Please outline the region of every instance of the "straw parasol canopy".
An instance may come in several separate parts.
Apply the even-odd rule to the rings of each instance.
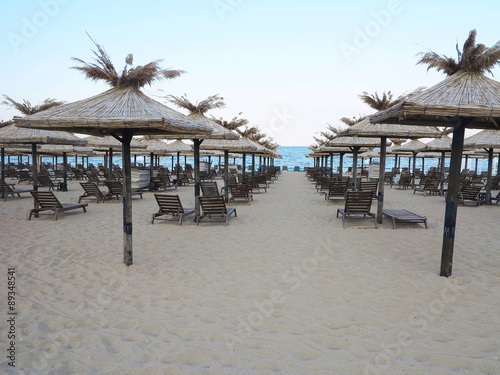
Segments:
[[[35,129],[23,129],[12,124],[0,128],[0,143],[11,144],[31,144],[32,148],[33,168],[33,190],[38,190],[37,181],[37,144],[70,145],[86,146],[86,141],[82,138],[78,137],[71,133],[63,131],[51,131]],[[2,178],[4,175],[4,163],[2,159]]]
[[[500,119],[500,83],[481,74],[464,71],[460,71],[428,89],[423,91],[388,109],[369,116],[370,123],[399,123],[407,125],[441,126],[450,127],[449,118],[461,117],[470,119],[467,128],[493,129],[499,129]]]
[[[127,55],[122,73],[118,73],[104,49],[95,42],[98,52],[94,51],[95,63],[88,63],[79,59],[75,59],[82,66],[74,67],[90,79],[104,81],[113,88],[89,98],[66,104],[22,118],[14,118],[17,124],[24,127],[57,130],[69,130],[92,135],[110,135],[118,139],[122,144],[123,172],[124,177],[123,214],[124,263],[128,266],[133,264],[132,247],[132,212],[130,143],[134,135],[167,134],[181,134],[186,133],[207,135],[212,132],[211,128],[192,122],[185,116],[150,98],[140,91],[142,87],[155,81],[179,76],[182,72],[159,68],[158,61],[131,68],[133,61],[132,54]]]
[[[453,137],[448,188],[445,213],[443,242],[440,275],[448,277],[451,273],[456,224],[459,188],[459,181],[465,128],[494,129],[500,129],[500,83],[485,76],[485,72],[491,72],[494,67],[500,63],[500,41],[488,48],[482,44],[475,45],[476,30],[472,30],[463,46],[463,53],[457,49],[459,62],[431,51],[423,55],[419,63],[428,64],[430,68],[444,71],[449,77],[428,89],[410,96],[400,103],[369,117],[371,123],[396,123],[408,125],[443,126],[447,127],[453,126]]]
[[[384,196],[384,180],[386,160],[387,137],[400,138],[421,138],[440,137],[442,133],[437,130],[427,127],[411,125],[407,126],[402,126],[398,124],[388,124],[370,123],[369,119],[365,118],[356,124],[346,129],[342,134],[361,137],[380,137],[380,162],[378,188],[377,219],[377,223],[382,223],[382,216]],[[415,170],[415,153],[414,156],[414,163],[413,167]],[[414,185],[414,176],[412,182]]]
[[[45,129],[70,131],[100,136],[113,133],[119,135],[126,129],[133,130],[135,135],[144,134],[155,134],[190,133],[209,134],[212,130],[202,125],[191,122],[182,114],[150,98],[134,87],[115,87],[98,95],[71,103],[66,104],[22,118],[13,118],[18,126]]]

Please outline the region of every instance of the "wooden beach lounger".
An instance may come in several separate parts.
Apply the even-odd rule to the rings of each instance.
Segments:
[[[19,198],[21,193],[27,193],[32,191],[28,189],[16,189],[13,184],[7,184],[4,180],[0,179],[0,196],[3,196],[5,202],[7,199],[8,195],[12,195],[14,197],[16,193]]]
[[[234,185],[230,185],[230,188],[231,198],[229,199],[230,203],[232,201],[239,200],[243,200],[249,203],[250,205],[250,201],[253,200],[253,195],[249,192],[249,188],[248,185],[244,184],[232,184]]]
[[[339,218],[339,212],[342,216],[343,227],[345,228],[345,219],[358,218],[356,219],[369,217],[373,218],[374,222],[375,228],[377,228],[376,219],[376,215],[371,212],[371,207],[373,196],[373,191],[348,191],[346,196],[346,200],[344,209],[339,208],[337,211],[337,218]]]
[[[31,218],[34,213],[36,218],[43,211],[50,211],[49,215],[50,214],[55,215],[55,221],[57,221],[58,215],[61,212],[74,209],[82,208],[84,213],[86,212],[86,207],[89,205],[85,203],[73,204],[63,203],[62,205],[52,191],[30,191],[35,200],[35,208],[30,210],[28,220],[31,220]]]
[[[154,224],[154,220],[159,217],[167,215],[172,217],[173,220],[177,220],[180,226],[184,217],[194,213],[196,209],[192,208],[183,208],[180,199],[178,195],[171,195],[154,193],[155,197],[159,207],[159,211],[152,215],[152,224]],[[160,220],[169,220],[163,218]]]
[[[123,185],[121,181],[111,180],[106,180],[105,183],[109,190],[109,193],[108,193],[111,197],[116,196],[118,200],[119,199],[123,198]],[[137,195],[139,195],[142,200],[143,198],[142,193],[143,195],[143,193],[142,189],[138,188],[132,188],[131,193],[132,196]]]
[[[384,209],[382,212],[383,216],[389,217],[392,221],[393,229],[396,229],[396,223],[424,223],[426,229],[428,228],[427,221],[427,217],[419,215],[404,209]]]
[[[80,182],[80,184],[84,190],[84,194],[80,196],[78,202],[80,203],[82,199],[91,199],[96,198],[98,204],[100,199],[103,203],[108,194],[108,192],[104,192],[99,189],[98,185],[94,182]]]
[[[234,207],[226,207],[223,196],[201,196],[198,198],[203,212],[200,216],[196,218],[197,225],[199,225],[200,220],[205,217],[211,218],[213,217],[217,217],[225,219],[227,225],[229,217],[233,212],[236,218],[237,217],[236,208]]]

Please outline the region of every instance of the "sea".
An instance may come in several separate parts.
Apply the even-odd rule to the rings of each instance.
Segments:
[[[282,167],[286,166],[292,173],[297,166],[302,173],[305,167],[314,167],[314,159],[306,156],[312,152],[307,146],[281,146],[276,150],[283,158],[274,160],[274,165]],[[488,165],[487,159],[469,158],[466,167],[464,158],[462,162],[462,169],[468,169],[475,170],[479,173],[483,171],[487,171]],[[430,167],[437,167],[439,163],[439,158],[417,158],[416,167],[426,172]],[[402,157],[398,162],[399,168],[408,167],[412,169],[411,163],[413,158]],[[172,157],[160,157],[160,164],[169,168],[176,162]],[[133,161],[145,165],[149,165],[149,156],[137,155]],[[343,166],[344,173],[352,164],[352,156],[346,154],[344,157]],[[389,171],[395,166],[395,157],[388,155],[386,161],[386,170]],[[202,161],[209,162],[213,165],[219,164],[219,157],[203,157]],[[103,157],[89,157],[88,162],[97,165],[103,162]],[[186,157],[180,156],[180,164],[188,163],[193,165],[194,161],[192,157]],[[336,171],[340,164],[340,156],[333,156],[333,169]],[[358,158],[358,166],[367,166],[370,161]],[[497,168],[499,158],[497,154],[493,162],[493,168],[494,174]],[[121,165],[121,156],[113,156],[113,163]],[[54,164],[55,161],[53,157],[46,156],[41,160],[50,162]],[[74,166],[76,164],[74,156],[68,156],[68,162]],[[230,159],[230,163],[242,164],[241,158]],[[250,166],[252,162],[252,157],[247,154],[246,165]],[[31,163],[29,156],[22,156],[23,162]],[[448,156],[445,161],[445,167],[449,166],[450,160]],[[10,157],[10,162],[17,162],[17,157]],[[62,158],[59,157],[57,162],[62,164]],[[378,159],[374,158],[371,162],[378,163]],[[259,165],[258,157],[256,157],[256,167]],[[81,163],[81,157],[78,157],[78,163]],[[328,166],[330,166],[330,157],[328,160]],[[87,158],[85,158],[85,166],[87,162]]]

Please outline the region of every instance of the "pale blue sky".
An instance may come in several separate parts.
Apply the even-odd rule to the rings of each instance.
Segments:
[[[316,132],[326,129],[326,124],[341,125],[339,118],[371,113],[370,109],[357,98],[361,92],[392,91],[396,96],[422,86],[430,86],[443,79],[444,75],[416,65],[416,53],[430,49],[456,58],[455,42],[462,46],[470,30],[476,28],[478,32],[477,41],[490,46],[500,39],[497,17],[500,10],[498,0],[464,1],[393,0],[389,1],[255,0],[116,1],[76,0],[3,0],[0,4],[0,53],[2,61],[0,94],[6,94],[19,101],[25,98],[36,104],[48,97],[71,102],[102,92],[109,87],[85,79],[82,74],[69,68],[75,64],[70,58],[75,56],[90,62],[94,46],[87,36],[86,31],[107,50],[118,70],[122,69],[126,54],[133,53],[135,65],[163,58],[162,66],[186,70],[186,74],[174,80],[158,82],[143,90],[152,97],[168,94],[179,95],[186,94],[193,101],[202,100],[210,95],[219,94],[225,98],[226,108],[211,112],[215,116],[230,119],[239,112],[283,146],[310,145]],[[0,105],[0,119],[7,120],[17,113]]]

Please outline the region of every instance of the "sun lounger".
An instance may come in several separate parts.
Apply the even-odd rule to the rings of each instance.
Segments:
[[[360,181],[359,187],[359,191],[372,191],[373,195],[374,200],[375,199],[377,198],[378,180],[371,180],[367,181]]]
[[[4,180],[0,179],[0,194],[4,199],[6,202],[8,195],[12,195],[13,197],[17,194],[19,198],[21,193],[28,193],[32,190],[26,189],[16,189],[13,184],[7,184]]]
[[[95,182],[80,182],[80,184],[84,190],[84,194],[80,196],[78,202],[80,203],[82,199],[91,199],[96,198],[98,204],[100,199],[103,203],[108,194],[108,192],[104,191],[106,192],[101,191]]]
[[[335,181],[331,180],[330,182],[329,180],[329,186],[328,191],[325,192],[325,201],[326,199],[330,199],[337,198],[344,199],[346,195],[348,187],[348,182],[346,181]]]
[[[250,205],[250,201],[253,200],[253,195],[249,192],[249,188],[248,185],[244,184],[234,184],[236,185],[231,185],[230,188],[231,197],[229,201],[243,200],[249,203]]]
[[[213,196],[224,195],[220,193],[216,181],[203,181],[205,182],[200,182],[200,186],[201,190],[203,196]]]
[[[481,197],[480,192],[482,188],[482,186],[469,185],[463,185],[459,193],[458,202],[462,204],[469,203],[473,203],[477,205],[477,206],[484,203],[484,199]]]
[[[171,216],[171,220],[177,220],[180,226],[184,217],[193,214],[196,210],[193,208],[183,208],[180,199],[178,195],[171,195],[155,193],[155,197],[158,204],[159,208],[158,212],[152,215],[152,219],[151,223],[154,224],[154,220],[162,216]],[[161,218],[161,220],[167,220],[169,219]]]
[[[214,218],[223,218],[228,224],[229,217],[233,212],[236,218],[237,217],[236,208],[234,207],[226,207],[223,196],[202,196],[198,197],[202,211],[202,213],[196,220],[198,226],[200,221],[203,217]]]
[[[426,229],[428,228],[427,221],[427,217],[419,215],[404,209],[382,209],[382,214],[392,220],[393,229],[397,228],[396,227],[396,223],[424,223]]]
[[[348,191],[346,196],[346,200],[344,209],[339,208],[337,211],[337,219],[341,213],[343,225],[345,229],[345,219],[357,218],[356,219],[369,217],[373,218],[374,222],[375,228],[377,228],[376,219],[376,215],[371,212],[371,207],[373,196],[373,191]]]
[[[430,195],[439,194],[440,196],[441,192],[439,186],[439,180],[437,179],[427,179],[422,186],[415,186],[413,190],[414,190],[414,194],[417,192],[421,192],[424,194],[424,198],[428,193]]]
[[[59,213],[74,209],[82,208],[84,213],[86,212],[86,207],[89,205],[85,203],[72,204],[64,203],[62,205],[52,191],[31,191],[30,193],[32,194],[35,200],[35,208],[30,210],[28,220],[31,220],[33,213],[37,218],[41,212],[49,211],[49,214],[55,215],[55,221],[57,221]]]
[[[109,190],[108,194],[112,197],[114,196],[118,199],[121,199],[123,196],[123,185],[121,181],[111,180],[106,180],[105,183]],[[132,196],[137,195],[139,195],[142,200],[143,198],[142,193],[143,195],[143,193],[142,189],[138,188],[132,188],[131,194]]]

